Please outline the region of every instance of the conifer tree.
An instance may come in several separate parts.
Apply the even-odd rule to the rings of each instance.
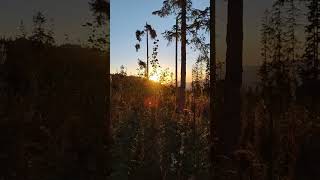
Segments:
[[[137,52],[141,47],[140,43],[142,40],[142,38],[145,34],[146,36],[146,52],[147,50],[146,57],[147,55],[146,60],[146,76],[149,80],[149,38],[156,41],[153,43],[155,43],[158,41],[156,40],[157,34],[155,30],[150,24],[146,23],[143,30],[137,30],[135,34],[136,34],[136,38],[138,42],[135,46]]]
[[[319,65],[320,58],[319,54],[320,32],[320,2],[317,0],[308,0],[308,4],[307,6],[308,12],[307,16],[308,22],[307,26],[305,28],[306,38],[305,42],[306,42],[304,55],[303,58],[303,64],[301,68],[301,72],[300,72],[303,83],[309,83],[312,81],[318,80],[320,72]]]

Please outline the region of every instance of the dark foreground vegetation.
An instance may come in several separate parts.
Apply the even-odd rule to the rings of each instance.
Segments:
[[[78,45],[66,45],[56,46],[43,44],[23,38],[13,40],[3,40],[2,43],[6,44],[7,51],[6,60],[1,66],[1,128],[1,139],[7,144],[1,148],[1,177],[5,179],[49,179],[74,179],[87,179],[98,176],[102,171],[97,170],[106,166],[102,164],[108,162],[105,158],[104,145],[106,138],[104,125],[106,112],[105,103],[106,89],[105,83],[106,79],[106,61],[107,55],[96,49],[82,47]]]
[[[15,37],[4,37],[0,39],[0,123],[0,140],[1,144],[0,155],[0,180],[37,180],[72,179],[82,180],[95,179],[107,179],[110,165],[109,156],[108,119],[107,115],[108,85],[108,68],[110,64],[108,38],[106,27],[108,15],[101,12],[109,12],[107,1],[90,1],[90,7],[96,18],[91,22],[86,23],[84,28],[88,28],[90,34],[88,42],[78,43],[71,43],[71,39],[64,43],[55,41],[55,34],[48,24],[47,17],[41,12],[36,13],[33,18],[32,32],[27,32],[22,21],[19,28],[19,34]]]
[[[186,108],[182,114],[175,112],[175,90],[173,86],[166,86],[139,78],[125,75],[120,73],[112,76],[111,90],[112,94],[112,104],[111,109],[113,142],[112,151],[113,161],[111,179],[144,179],[148,176],[152,179],[210,179],[209,138],[209,101],[207,92],[198,93],[195,88],[187,91]],[[311,110],[305,101],[293,101],[287,104],[285,110],[279,111],[279,99],[264,98],[262,91],[259,88],[255,89],[250,88],[241,90],[242,108],[242,116],[241,135],[239,139],[239,145],[234,155],[236,159],[237,167],[234,172],[233,160],[224,160],[224,166],[215,166],[215,172],[224,177],[241,176],[245,179],[267,179],[271,165],[274,169],[273,174],[283,179],[312,179],[319,176],[318,166],[320,141],[319,112]],[[223,93],[222,88],[223,82],[219,80],[217,93],[221,98]],[[319,101],[315,104],[319,106]]]

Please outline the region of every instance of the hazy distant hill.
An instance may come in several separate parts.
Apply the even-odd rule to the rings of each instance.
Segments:
[[[249,87],[249,86],[253,87],[257,86],[258,80],[259,80],[258,77],[259,66],[249,65],[251,66],[244,66],[243,69],[243,86],[245,87]],[[186,88],[189,89],[191,89],[191,82],[187,82],[186,84]],[[133,76],[129,76],[132,77],[134,79],[140,79],[140,78]],[[224,71],[220,76],[224,78]]]

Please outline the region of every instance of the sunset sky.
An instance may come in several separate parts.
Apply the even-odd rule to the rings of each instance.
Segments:
[[[169,67],[171,71],[174,71],[174,44],[167,46],[167,41],[162,38],[161,33],[172,26],[175,22],[174,17],[164,18],[160,18],[151,14],[154,10],[158,10],[162,5],[162,0],[111,0],[111,72],[116,72],[122,64],[127,68],[128,74],[135,75],[137,67],[137,58],[145,60],[145,44],[143,40],[142,45],[142,49],[137,53],[134,47],[136,41],[134,32],[138,29],[142,29],[146,22],[152,25],[157,31],[160,39],[159,48],[159,59],[160,63],[164,68]],[[68,34],[75,43],[79,41],[86,42],[89,33],[81,25],[93,18],[88,6],[88,0],[27,0],[0,0],[0,22],[1,26],[0,31],[0,36],[15,36],[18,32],[19,21],[23,20],[26,25],[29,34],[32,29],[32,16],[37,11],[42,11],[49,19],[53,17],[55,36],[58,43],[64,42],[64,35]],[[245,65],[252,65],[259,64],[259,48],[259,37],[260,21],[266,8],[271,6],[273,0],[245,0],[244,9],[244,59]],[[217,57],[221,62],[225,57],[225,53],[226,17],[226,9],[227,1],[217,0]],[[190,81],[191,72],[191,68],[197,55],[193,50],[188,49],[187,56],[187,73]],[[203,8],[209,5],[209,0],[194,0],[194,6],[198,8]]]
[[[122,64],[128,68],[128,74],[136,74],[137,64],[137,59],[139,58],[145,60],[145,41],[142,42],[142,49],[137,53],[135,50],[134,46],[136,42],[135,35],[135,31],[142,28],[146,21],[150,24],[155,27],[159,34],[170,28],[175,22],[174,16],[167,18],[160,18],[151,14],[154,10],[158,10],[162,5],[163,0],[111,0],[111,72],[116,72]],[[246,65],[254,65],[259,64],[260,49],[259,42],[259,32],[261,20],[266,7],[271,7],[272,0],[245,0],[244,9],[244,61]],[[221,62],[225,57],[225,42],[227,15],[226,17],[227,7],[227,1],[223,1],[217,0],[217,57]],[[174,43],[167,47],[167,41],[160,37],[159,52],[159,60],[161,65],[165,67],[169,67],[171,71],[174,71]],[[190,81],[192,65],[197,55],[193,50],[188,49],[187,54],[187,71],[188,81]],[[209,5],[209,0],[194,0],[194,6],[198,8],[203,8]]]

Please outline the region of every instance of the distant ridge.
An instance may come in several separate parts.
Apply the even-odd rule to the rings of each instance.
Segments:
[[[256,87],[258,84],[259,79],[258,77],[258,73],[260,66],[256,65],[248,65],[243,67],[243,87]],[[189,89],[191,89],[191,82],[187,82],[186,84],[186,88]],[[139,79],[139,77],[132,75],[127,75],[134,78],[135,79]],[[222,78],[224,78],[225,71],[221,73]],[[180,83],[179,81],[178,84]]]

